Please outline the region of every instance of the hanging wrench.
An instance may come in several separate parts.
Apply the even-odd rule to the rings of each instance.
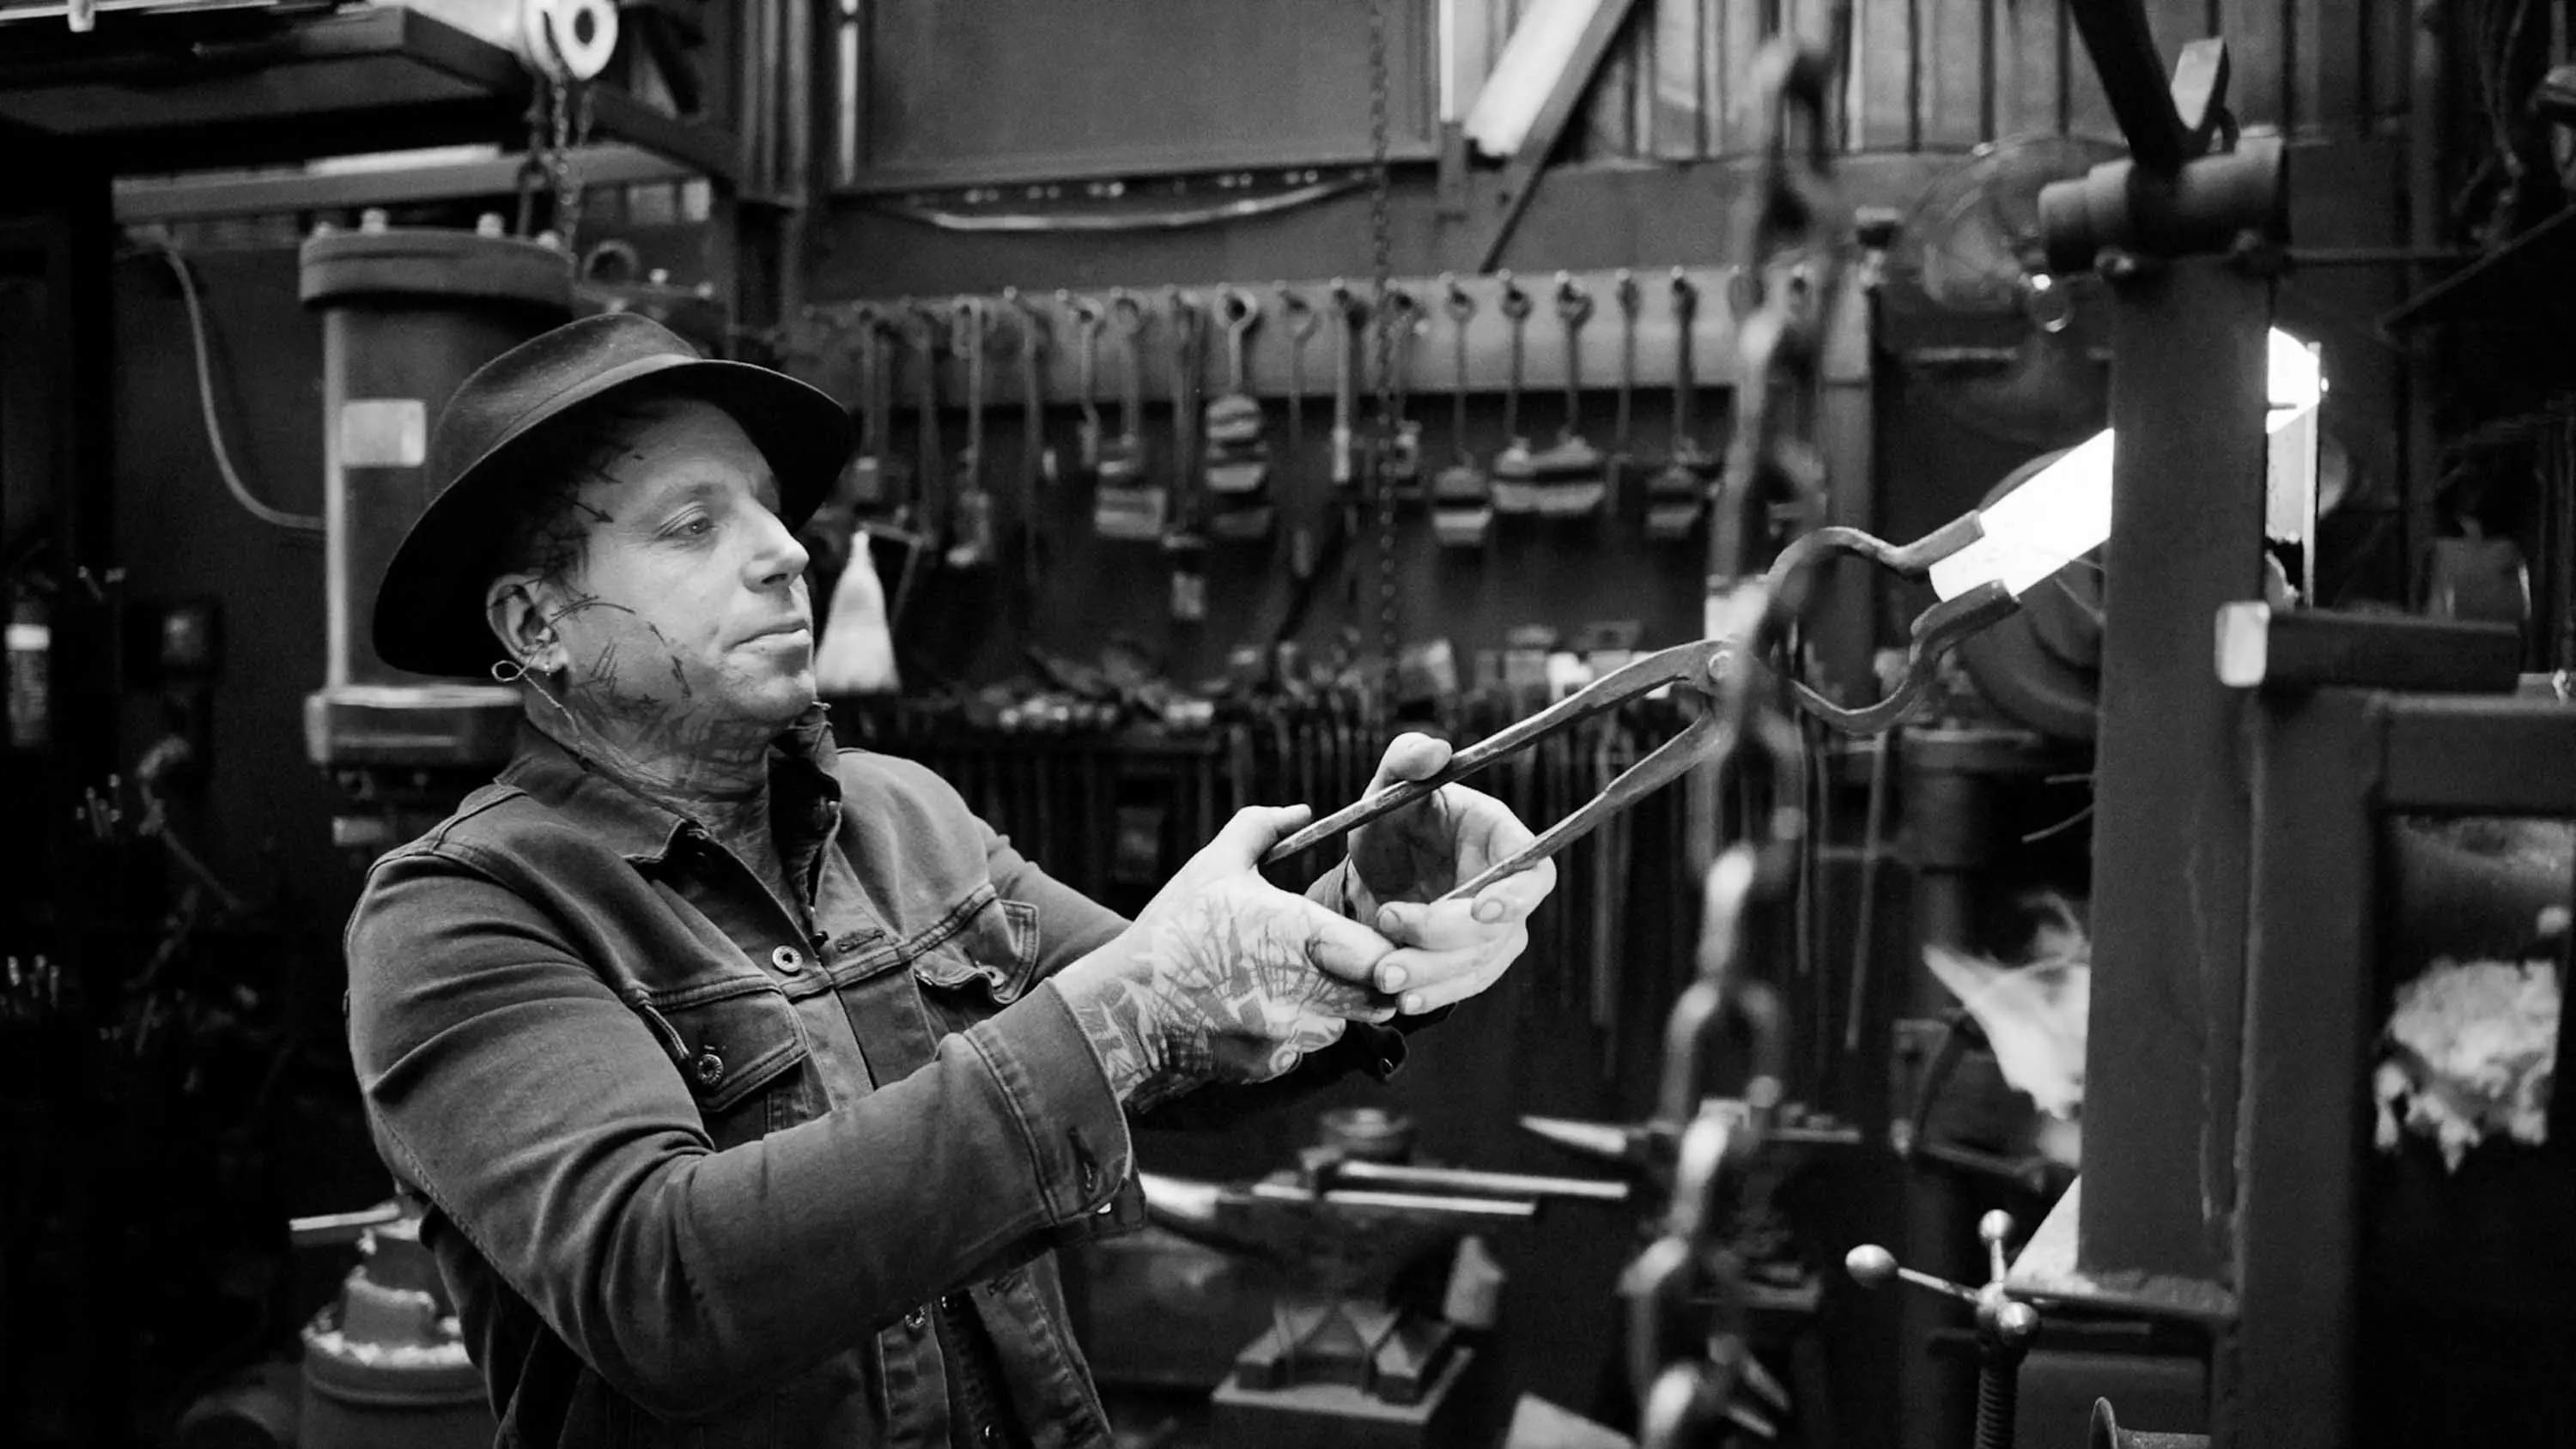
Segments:
[[[1356,601],[1358,577],[1356,569],[1359,552],[1355,545],[1362,533],[1356,452],[1356,358],[1367,304],[1337,277],[1329,287],[1338,330],[1335,342],[1335,393],[1332,478],[1344,545],[1340,586],[1346,600]]]
[[[1386,296],[1387,315],[1382,324],[1390,330],[1390,341],[1386,351],[1390,374],[1388,396],[1392,411],[1382,432],[1387,452],[1379,467],[1379,481],[1399,504],[1421,500],[1421,424],[1406,417],[1410,386],[1409,350],[1420,328],[1421,304],[1405,288],[1389,287]]]
[[[1563,328],[1565,353],[1564,416],[1556,443],[1532,457],[1532,467],[1537,480],[1536,501],[1539,513],[1555,517],[1576,516],[1597,511],[1607,492],[1602,454],[1581,435],[1581,332],[1595,309],[1590,296],[1568,272],[1557,273],[1553,307]]]
[[[1647,483],[1646,534],[1653,541],[1686,541],[1694,535],[1718,473],[1719,461],[1700,447],[1694,428],[1695,399],[1694,332],[1699,291],[1680,267],[1675,267],[1670,282],[1676,338],[1672,403],[1672,438],[1670,458]]]
[[[1308,342],[1321,325],[1321,317],[1309,300],[1283,283],[1276,286],[1282,312],[1287,319],[1289,338],[1289,381],[1287,411],[1287,446],[1292,477],[1295,472],[1295,461],[1304,446],[1305,359]],[[1290,541],[1291,576],[1301,582],[1313,577],[1320,564],[1320,547],[1315,524],[1300,498],[1295,501]]]
[[[1176,480],[1170,523],[1160,541],[1170,572],[1169,612],[1177,623],[1203,622],[1207,614],[1206,539],[1201,528],[1199,489],[1193,485],[1195,446],[1194,428],[1199,420],[1197,400],[1205,317],[1193,293],[1174,288],[1168,293],[1171,331],[1173,457]]]
[[[966,443],[958,459],[952,521],[945,560],[952,569],[973,570],[989,566],[994,554],[993,502],[982,481],[984,431],[987,396],[987,354],[992,318],[983,299],[960,295],[951,306],[950,350],[963,360],[965,373]]]
[[[1444,307],[1452,329],[1452,403],[1451,438],[1454,461],[1435,476],[1432,491],[1432,516],[1436,540],[1446,547],[1481,548],[1490,530],[1493,512],[1490,480],[1477,463],[1469,445],[1467,426],[1469,328],[1477,309],[1475,301],[1451,273],[1439,278],[1445,293]]]
[[[939,344],[948,320],[906,299],[898,303],[904,339],[917,358],[915,401],[917,430],[914,493],[908,501],[908,523],[928,540],[943,538],[947,521],[931,491],[944,470],[939,391]]]
[[[1056,474],[1055,453],[1046,440],[1044,421],[1045,395],[1044,351],[1048,335],[1042,310],[1014,287],[1005,287],[1002,297],[1017,311],[1020,340],[1018,352],[1023,409],[1019,509],[1019,540],[1024,582],[1033,594],[1039,583],[1041,570],[1040,545],[1044,532],[1039,526],[1038,503],[1040,481],[1052,482]]]
[[[1240,541],[1266,539],[1272,531],[1275,515],[1268,491],[1270,449],[1263,435],[1265,424],[1259,400],[1249,392],[1247,357],[1249,335],[1262,319],[1260,303],[1244,290],[1228,287],[1219,294],[1218,315],[1227,332],[1228,392],[1207,404],[1203,482],[1218,504],[1208,522],[1216,537]]]
[[[1085,473],[1095,472],[1099,466],[1102,425],[1096,398],[1098,337],[1105,321],[1102,309],[1088,297],[1077,297],[1064,288],[1056,292],[1057,307],[1073,316],[1079,341],[1078,364],[1078,397],[1081,419],[1078,429],[1078,462]]]
[[[1140,339],[1147,321],[1142,303],[1122,287],[1111,294],[1109,314],[1124,360],[1120,406],[1121,433],[1100,443],[1094,514],[1095,529],[1102,537],[1127,541],[1159,541],[1170,519],[1169,491],[1148,477],[1149,460],[1141,432],[1143,352]]]
[[[1492,464],[1493,506],[1498,513],[1529,513],[1537,510],[1536,477],[1533,454],[1519,425],[1519,408],[1524,377],[1526,325],[1535,305],[1508,270],[1499,273],[1500,297],[1498,305],[1509,326],[1509,360],[1504,406],[1504,433],[1508,442]]]
[[[1621,317],[1620,372],[1616,395],[1614,433],[1606,471],[1609,511],[1618,511],[1624,472],[1633,462],[1630,452],[1637,355],[1637,326],[1642,304],[1642,290],[1629,269],[1620,267],[1615,274],[1614,295]]]

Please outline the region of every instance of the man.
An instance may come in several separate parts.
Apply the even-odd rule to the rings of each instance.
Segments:
[[[1102,1409],[1067,1329],[1051,1244],[1137,1218],[1127,1112],[1219,1114],[1349,1069],[1394,1070],[1407,1024],[1489,986],[1526,945],[1523,921],[1554,883],[1545,865],[1456,904],[1425,901],[1531,837],[1499,802],[1457,786],[1353,836],[1350,857],[1303,898],[1262,882],[1257,859],[1306,809],[1246,809],[1130,923],[1045,876],[917,765],[832,746],[811,676],[811,611],[794,534],[847,452],[847,419],[826,397],[774,372],[702,359],[652,322],[617,314],[572,323],[509,352],[468,379],[441,417],[429,469],[440,490],[389,566],[373,623],[379,655],[401,668],[522,680],[527,707],[515,760],[431,833],[378,862],[348,929],[352,1049],[378,1149],[423,1220],[510,1445],[1106,1445]],[[1390,746],[1377,783],[1436,771],[1447,747],[1414,735]]]

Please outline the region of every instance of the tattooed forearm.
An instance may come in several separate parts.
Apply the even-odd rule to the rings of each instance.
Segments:
[[[1069,981],[1066,995],[1116,1094],[1139,1108],[1212,1080],[1260,1080],[1276,1075],[1303,1053],[1330,1043],[1349,1017],[1375,1014],[1379,1004],[1368,989],[1323,972],[1311,960],[1312,937],[1303,918],[1257,895],[1193,897],[1160,919],[1141,925],[1109,949],[1118,955],[1105,970]]]

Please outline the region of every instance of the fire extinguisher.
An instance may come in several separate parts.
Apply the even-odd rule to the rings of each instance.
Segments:
[[[21,590],[13,603],[5,630],[7,740],[12,749],[39,750],[51,745],[50,671],[52,640],[49,606],[40,596]]]

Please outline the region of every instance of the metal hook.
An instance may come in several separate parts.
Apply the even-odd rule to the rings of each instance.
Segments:
[[[1443,272],[1438,279],[1445,293],[1444,306],[1449,316],[1462,325],[1476,313],[1477,305],[1474,298],[1459,281],[1454,273]]]
[[[1588,320],[1592,313],[1594,304],[1588,292],[1568,271],[1560,270],[1556,275],[1555,306],[1558,317],[1569,325],[1579,325]]]
[[[1312,302],[1301,293],[1282,282],[1274,285],[1283,314],[1288,318],[1290,335],[1301,344],[1320,326],[1321,316]]]

